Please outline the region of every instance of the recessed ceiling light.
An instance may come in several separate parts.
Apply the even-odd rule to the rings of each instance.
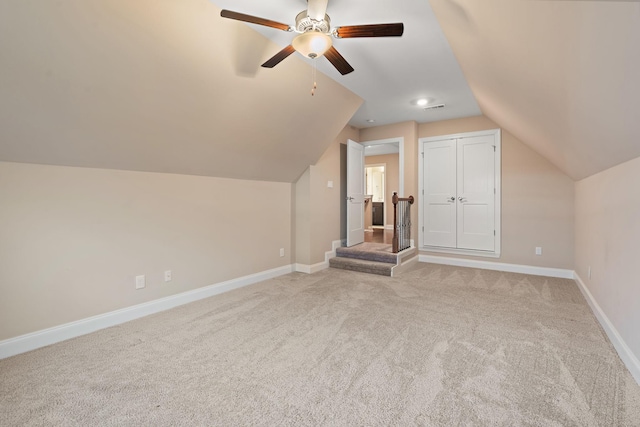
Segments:
[[[428,104],[428,100],[424,98],[420,99],[419,98],[416,102],[417,105],[423,107],[427,105]]]
[[[373,123],[377,121],[374,119],[367,119],[366,122],[371,123]]]

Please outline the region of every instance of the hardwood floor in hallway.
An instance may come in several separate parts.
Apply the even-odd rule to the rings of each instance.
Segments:
[[[373,228],[372,231],[365,230],[364,237],[364,242],[377,243],[382,243],[391,244],[393,236],[393,230],[389,229]]]

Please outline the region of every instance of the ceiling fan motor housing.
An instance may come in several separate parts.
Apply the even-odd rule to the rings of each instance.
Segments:
[[[321,32],[327,34],[330,30],[330,17],[325,14],[324,19],[320,21],[310,18],[307,13],[307,10],[305,10],[296,15],[296,31],[300,33],[304,33],[310,31],[316,31]]]

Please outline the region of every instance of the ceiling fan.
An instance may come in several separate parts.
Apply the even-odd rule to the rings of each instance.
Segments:
[[[403,23],[376,24],[345,26],[330,29],[330,18],[326,13],[328,0],[308,0],[308,8],[297,15],[295,21],[295,28],[289,25],[266,19],[227,10],[221,10],[221,17],[242,21],[274,28],[289,32],[299,33],[290,44],[264,63],[261,67],[272,68],[293,53],[297,51],[306,57],[314,59],[320,56],[324,55],[341,74],[345,75],[353,71],[353,68],[332,45],[332,36],[336,38],[379,37],[395,37],[402,36],[404,29]]]

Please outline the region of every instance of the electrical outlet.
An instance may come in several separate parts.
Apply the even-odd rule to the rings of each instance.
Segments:
[[[284,248],[280,248],[280,257],[284,257],[285,255],[285,250]]]
[[[329,188],[333,188],[334,186],[334,185],[333,181],[328,181],[327,183],[327,187]]]
[[[535,254],[538,256],[542,255],[542,247],[536,247],[535,250]]]
[[[164,281],[166,282],[170,282],[172,279],[172,274],[171,270],[168,270],[164,272]]]
[[[145,287],[146,285],[146,280],[145,275],[139,275],[135,277],[135,289],[141,289]]]

